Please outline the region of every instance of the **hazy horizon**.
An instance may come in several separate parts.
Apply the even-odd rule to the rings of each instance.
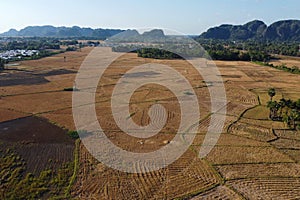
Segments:
[[[143,1],[131,0],[124,2],[119,2],[115,0],[109,1],[101,1],[77,2],[75,3],[69,0],[62,3],[57,0],[53,0],[47,3],[35,0],[27,1],[13,0],[1,3],[2,9],[0,16],[3,20],[0,26],[0,33],[5,32],[12,28],[18,30],[22,29],[28,26],[40,26],[47,25],[72,27],[73,26],[110,29],[133,29],[147,27],[172,29],[185,34],[194,35],[200,34],[209,28],[223,24],[244,24],[253,20],[260,20],[269,25],[276,21],[291,19],[299,19],[299,12],[300,2],[295,0],[279,1],[275,3],[270,0],[220,0],[218,3],[214,2],[190,0],[188,3],[179,0],[167,1],[162,1],[156,0],[149,2]]]

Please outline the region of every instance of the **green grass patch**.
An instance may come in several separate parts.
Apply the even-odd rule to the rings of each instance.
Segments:
[[[75,181],[71,181],[74,168],[75,162],[69,162],[63,163],[57,168],[46,168],[42,170],[39,174],[35,173],[26,172],[27,164],[25,160],[19,155],[11,149],[8,149],[4,151],[0,151],[0,184],[1,182],[0,191],[0,199],[43,199],[46,197],[52,199],[66,199],[64,198],[60,198],[60,196],[64,195],[66,190]],[[77,159],[76,161],[78,166],[78,154]]]
[[[243,117],[252,119],[263,120],[268,120],[269,118],[269,109],[267,107],[263,106],[257,106],[248,110],[244,113]]]
[[[260,62],[257,61],[253,63],[263,66],[267,66],[270,67],[283,71],[288,72],[294,74],[300,74],[300,70],[299,68],[295,66],[291,67],[289,67],[284,64],[278,65],[274,65],[267,62]]]

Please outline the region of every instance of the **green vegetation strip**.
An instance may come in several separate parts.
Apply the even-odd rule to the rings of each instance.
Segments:
[[[254,63],[262,66],[266,66],[274,68],[280,70],[294,74],[300,74],[300,70],[299,68],[295,66],[291,67],[286,66],[285,64],[279,65],[274,65],[267,62],[260,62],[256,61],[258,62],[252,62]]]
[[[79,167],[79,153],[80,139],[77,139],[75,142],[74,159],[74,166],[73,173],[70,179],[69,184],[66,188],[65,193],[65,198],[70,198],[71,192],[71,188],[73,185],[76,179],[77,174]]]

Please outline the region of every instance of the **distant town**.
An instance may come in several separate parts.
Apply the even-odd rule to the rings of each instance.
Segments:
[[[0,58],[6,60],[12,60],[21,59],[25,57],[31,57],[37,55],[39,55],[39,50],[7,50],[9,51],[0,52]]]

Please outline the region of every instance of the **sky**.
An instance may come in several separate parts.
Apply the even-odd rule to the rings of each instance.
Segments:
[[[284,19],[300,19],[300,0],[210,0],[117,0],[34,0],[0,0],[0,20],[0,33],[4,32],[12,28],[19,30],[27,26],[38,25],[71,26],[75,26],[97,28],[118,28],[122,29],[145,28],[164,28],[171,29],[186,34],[193,35],[197,35],[205,31],[211,27],[226,23],[235,24],[242,24],[255,19],[262,20],[268,25],[276,21]]]

